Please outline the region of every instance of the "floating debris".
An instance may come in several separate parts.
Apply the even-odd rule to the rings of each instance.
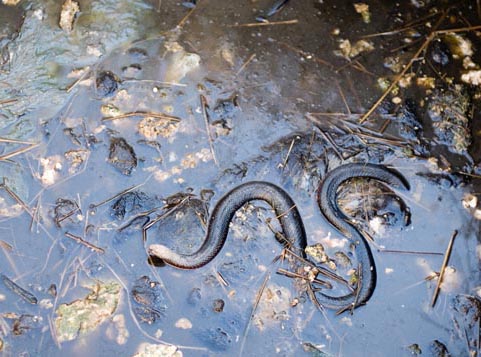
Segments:
[[[55,320],[56,335],[59,343],[70,341],[87,334],[94,330],[102,323],[108,320],[114,313],[118,305],[120,298],[121,286],[114,282],[104,283],[100,282],[90,288],[91,292],[83,299],[76,300],[67,304],[62,304],[57,308],[56,313],[58,317]]]
[[[179,126],[179,121],[170,120],[160,117],[147,116],[141,120],[138,125],[138,129],[139,133],[149,140],[155,140],[160,136],[166,138],[172,137],[176,132]]]
[[[61,9],[59,25],[61,29],[67,32],[71,32],[73,29],[73,24],[76,17],[80,10],[79,5],[77,2],[70,0],[66,0],[63,4]]]
[[[471,70],[467,72],[462,74],[461,76],[461,80],[466,83],[477,86],[481,85],[481,70]]]
[[[28,302],[32,304],[37,304],[38,300],[37,299],[33,294],[21,287],[6,276],[4,274],[0,274],[0,278],[1,278],[5,285],[5,286]]]
[[[359,40],[352,45],[349,39],[344,39],[339,41],[339,50],[334,51],[334,54],[338,56],[343,57],[349,60],[359,55],[364,52],[369,52],[375,49],[374,45],[370,42],[366,40]]]
[[[471,132],[471,124],[468,113],[471,107],[470,98],[463,86],[457,85],[444,91],[436,91],[431,98],[428,104],[427,110],[433,126],[435,136],[438,143],[446,145],[449,150],[458,154],[465,154],[467,151],[472,141]]]
[[[176,346],[172,345],[151,344],[147,343],[142,343],[137,350],[137,353],[131,357],[182,357],[183,355],[181,351]]]
[[[419,344],[414,343],[416,344],[412,344],[408,346],[407,345],[407,350],[414,356],[418,356],[422,354],[422,350]]]
[[[371,22],[371,14],[369,10],[369,5],[364,3],[354,3],[354,8],[357,13],[361,14],[363,21],[367,24]]]
[[[193,326],[190,320],[186,318],[180,318],[180,319],[176,321],[175,326],[176,327],[180,329],[191,329]]]
[[[430,352],[433,357],[449,357],[451,356],[446,346],[441,342],[437,340],[433,340],[430,345],[429,348]]]
[[[13,320],[12,331],[13,335],[19,336],[30,330],[35,328],[39,328],[41,323],[42,319],[41,317],[27,314],[23,314]]]
[[[8,6],[14,6],[18,4],[21,0],[2,0],[2,3]]]
[[[54,221],[57,227],[61,227],[61,223],[66,220],[75,223],[79,222],[79,218],[76,214],[77,212],[81,212],[77,202],[69,199],[59,198],[56,201],[54,211]]]
[[[319,243],[305,247],[305,253],[315,261],[315,262],[320,263],[325,263],[329,261],[329,258],[327,254],[323,245]]]

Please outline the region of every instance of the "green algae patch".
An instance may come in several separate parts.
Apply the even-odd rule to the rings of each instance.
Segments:
[[[91,291],[85,298],[77,300],[67,304],[60,305],[56,311],[58,317],[54,320],[59,343],[70,341],[87,334],[93,331],[102,323],[112,316],[116,309],[119,302],[121,289],[120,285],[114,282],[104,283],[100,282],[91,287]]]

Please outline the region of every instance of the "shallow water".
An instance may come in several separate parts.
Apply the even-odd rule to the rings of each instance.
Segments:
[[[376,85],[377,77],[394,75],[381,64],[391,50],[403,45],[404,36],[374,38],[375,50],[349,61],[334,54],[342,37],[354,42],[364,35],[392,30],[430,14],[430,7],[399,6],[392,2],[370,2],[371,23],[365,24],[349,2],[290,1],[271,21],[299,19],[297,24],[245,27],[272,4],[268,0],[241,5],[222,1],[200,1],[193,12],[176,2],[117,1],[80,1],[82,11],[69,35],[56,26],[60,7],[54,2],[37,2],[12,9],[0,4],[0,15],[13,20],[1,26],[8,37],[9,60],[0,71],[0,100],[15,99],[0,105],[1,137],[38,144],[31,149],[0,162],[0,175],[27,206],[34,219],[4,189],[1,193],[0,236],[3,252],[0,270],[43,302],[32,306],[2,285],[1,336],[5,355],[112,355],[134,355],[141,342],[176,344],[184,355],[310,355],[357,356],[413,355],[415,343],[428,356],[434,339],[443,343],[453,355],[467,355],[466,339],[454,325],[453,299],[459,294],[476,296],[480,291],[478,223],[462,205],[463,196],[478,190],[476,179],[454,174],[459,170],[477,174],[476,150],[458,153],[437,140],[418,93],[429,98],[430,93],[415,86],[400,90],[399,97],[416,101],[415,119],[425,130],[414,130],[408,116],[388,100],[365,126],[378,131],[389,115],[392,121],[381,139],[364,138],[368,145],[342,127],[344,119],[356,123],[362,113],[383,93]],[[316,189],[326,172],[347,161],[383,163],[398,170],[410,183],[410,190],[395,192],[411,209],[412,223],[405,227],[400,207],[387,204],[392,224],[374,225],[377,212],[369,212],[370,199],[390,200],[365,193],[362,185],[353,185],[345,209],[358,207],[356,218],[375,240],[371,244],[378,273],[376,290],[366,306],[338,316],[332,311],[318,311],[296,280],[276,274],[278,268],[290,269],[288,263],[272,262],[282,251],[265,221],[271,217],[275,230],[279,228],[268,206],[255,202],[238,211],[225,246],[213,262],[198,270],[184,271],[148,263],[147,246],[160,241],[180,251],[193,251],[202,242],[208,211],[223,194],[243,181],[264,180],[278,184],[292,196],[303,218],[309,244],[322,243],[333,255],[343,238],[323,218],[316,204]],[[87,336],[57,345],[52,323],[57,306],[84,297],[96,281],[117,281],[123,288],[115,316],[124,316],[129,337],[123,341],[114,319],[109,319]],[[135,314],[132,287],[143,275],[159,283],[162,293],[161,312],[149,325]],[[480,23],[471,3],[458,2],[444,26],[463,27]],[[440,269],[453,230],[459,231],[435,308],[430,306],[437,279],[425,280]],[[417,75],[435,76],[430,65],[441,73],[448,73],[458,84],[460,62],[452,59],[446,68],[430,63],[416,66]],[[6,313],[37,315],[38,321],[19,336],[12,333],[13,320]],[[55,206],[59,198],[77,203],[79,211],[55,224]],[[137,194],[121,214],[115,207],[124,189]],[[82,238],[104,251],[99,253],[65,236],[66,232]],[[478,117],[476,87],[468,88],[472,101],[471,122]],[[27,145],[1,142],[4,155]],[[141,226],[147,213],[152,223],[143,242]],[[421,42],[402,53],[408,61]],[[478,330],[474,328],[465,331],[476,344]],[[112,145],[123,138],[120,150],[112,154]],[[51,284],[57,284],[56,298],[47,292]],[[466,36],[479,48],[479,40],[469,32]],[[16,37],[21,12],[26,16]],[[442,169],[446,161],[452,165],[452,173]],[[181,205],[169,211],[166,202]],[[117,114],[138,113],[115,120]],[[479,140],[473,129],[473,149]],[[255,304],[259,291],[263,291],[259,304]],[[398,141],[381,141],[389,135]],[[323,113],[345,113],[343,117]],[[338,27],[341,35],[331,34]]]

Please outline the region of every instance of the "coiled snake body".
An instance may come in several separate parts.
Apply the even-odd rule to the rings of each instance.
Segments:
[[[206,236],[200,248],[192,254],[180,254],[161,244],[152,244],[149,248],[149,254],[158,257],[168,264],[181,269],[193,269],[201,267],[208,263],[219,253],[225,242],[228,234],[230,222],[235,212],[247,202],[255,200],[262,200],[271,205],[280,221],[284,236],[288,244],[303,256],[307,243],[305,229],[300,215],[293,201],[285,191],[276,185],[266,182],[255,181],[241,184],[222,197],[216,205],[209,219]],[[318,191],[318,202],[321,212],[332,225],[336,228],[353,244],[356,255],[361,267],[362,283],[357,292],[341,296],[330,296],[320,292],[316,297],[320,304],[328,308],[345,308],[351,305],[358,306],[365,303],[373,293],[376,283],[376,274],[375,265],[370,248],[366,240],[354,226],[350,224],[348,219],[337,205],[337,190],[341,184],[350,179],[357,177],[372,178],[398,188],[408,188],[407,184],[400,174],[379,165],[354,163],[340,166],[327,174]]]

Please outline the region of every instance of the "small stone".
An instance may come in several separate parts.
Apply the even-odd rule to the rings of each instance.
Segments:
[[[222,312],[224,308],[225,303],[224,302],[222,299],[215,299],[213,305],[213,311],[218,312]]]
[[[109,71],[100,71],[96,77],[96,88],[97,94],[101,97],[109,97],[113,95],[117,91],[120,80],[113,72]]]
[[[175,323],[175,327],[182,329],[191,329],[193,325],[192,324],[187,318],[181,318]]]
[[[401,98],[396,96],[397,97],[392,98],[392,102],[395,104],[399,104],[403,101],[402,100]]]

